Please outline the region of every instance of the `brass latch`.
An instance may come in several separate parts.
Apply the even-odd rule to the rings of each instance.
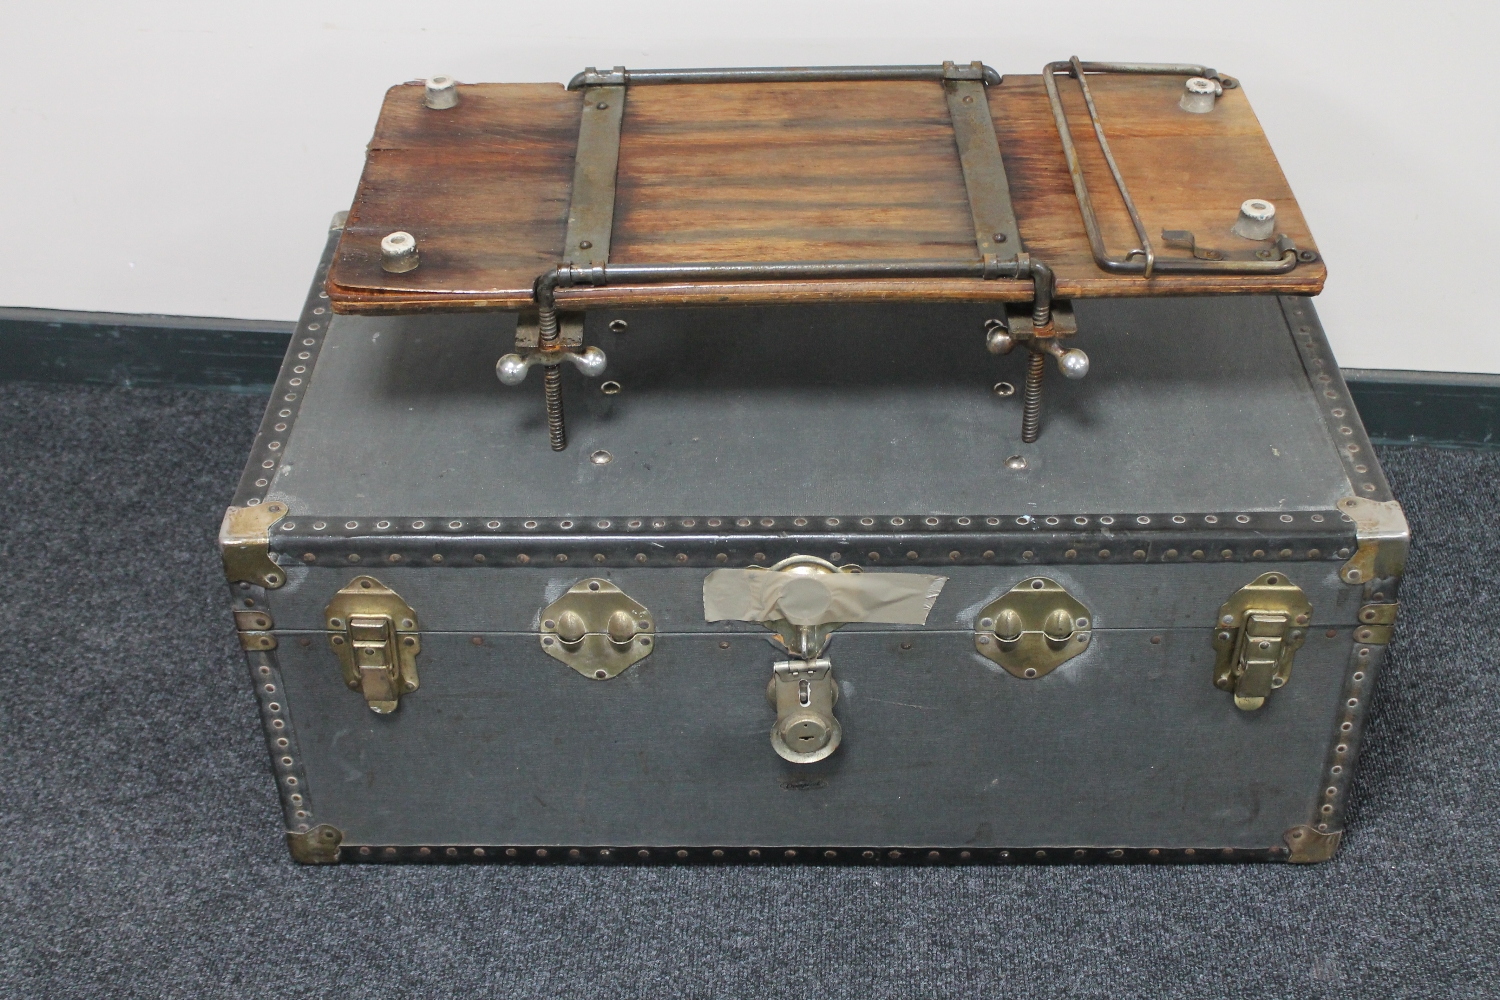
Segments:
[[[1020,582],[1010,591],[988,605],[980,612],[974,638],[976,651],[1018,677],[1032,679],[1043,676],[1086,649],[1091,638],[1092,620],[1089,610],[1055,581],[1045,578],[1031,578]]]
[[[1239,590],[1220,608],[1213,644],[1217,652],[1213,683],[1221,689],[1233,692],[1236,707],[1249,712],[1262,707],[1271,691],[1285,685],[1289,679],[1295,652],[1304,642],[1313,610],[1303,591],[1280,573],[1266,573]]]
[[[567,664],[584,676],[598,680],[612,678],[651,653],[654,648],[654,624],[649,611],[607,580],[594,578],[580,581],[541,612],[540,645],[547,654]]]
[[[770,738],[776,754],[793,763],[810,763],[830,756],[840,744],[841,728],[832,711],[839,695],[830,660],[823,656],[834,631],[847,623],[874,623],[908,625],[923,625],[947,578],[908,573],[867,573],[852,565],[841,566],[811,555],[792,555],[768,568],[717,569],[704,580],[704,614],[707,621],[758,621],[775,634],[769,638],[794,659],[773,663],[773,674],[766,693],[777,714]]]
[[[821,659],[782,661],[774,664],[772,678],[767,687],[767,698],[778,713],[771,735],[771,743],[779,756],[794,763],[810,763],[829,757],[839,746],[843,729],[832,711],[838,699],[838,684],[833,678],[831,660]]]
[[[360,575],[338,592],[325,608],[325,618],[330,646],[339,658],[345,682],[351,689],[362,692],[370,709],[379,714],[389,714],[397,709],[401,695],[415,691],[419,686],[415,659],[420,650],[417,615],[401,597],[372,577]]]

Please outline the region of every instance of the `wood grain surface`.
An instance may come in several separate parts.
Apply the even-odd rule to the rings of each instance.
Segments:
[[[621,141],[611,263],[884,259],[977,259],[972,219],[942,85],[934,81],[637,86],[628,90]],[[406,84],[389,90],[327,286],[340,313],[517,308],[529,302],[534,278],[562,259],[582,95],[554,84],[461,85],[459,106],[438,112],[424,107],[422,85]],[[1210,115],[1187,114],[1176,107],[1183,81],[1175,77],[1090,76],[1090,84],[1111,145],[1160,258],[1191,255],[1162,245],[1161,230],[1191,229],[1201,246],[1245,257],[1259,245],[1230,234],[1240,203],[1255,196],[1276,203],[1279,227],[1304,251],[1317,248],[1242,88],[1226,91]],[[1007,76],[987,94],[1026,251],[1055,268],[1059,297],[1320,292],[1327,274],[1321,259],[1281,276],[1107,274],[1092,257],[1041,76]],[[560,290],[558,298],[579,307],[819,301],[1027,300],[1032,294],[1029,280],[913,279],[618,286]],[[1134,234],[1101,154],[1075,81],[1058,80],[1109,252],[1117,257],[1135,245]],[[380,268],[379,240],[396,229],[416,235],[422,264],[414,271],[391,275]]]

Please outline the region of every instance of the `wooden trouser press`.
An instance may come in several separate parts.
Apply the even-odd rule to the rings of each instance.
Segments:
[[[562,90],[545,85],[457,85],[445,78],[390,91],[327,287],[336,312],[389,312],[484,309],[521,311],[515,351],[500,358],[496,374],[507,386],[521,383],[532,366],[542,367],[549,443],[560,452],[567,443],[560,365],[571,362],[587,378],[603,374],[608,360],[597,346],[584,347],[578,312],[599,307],[885,301],[997,301],[1014,307],[985,323],[986,347],[996,355],[1027,349],[1021,440],[1038,440],[1046,356],[1070,379],[1087,374],[1089,357],[1061,342],[1078,331],[1071,300],[1092,297],[1268,292],[1317,293],[1326,274],[1289,189],[1236,81],[1203,66],[1079,62],[1050,63],[1039,77],[1003,77],[982,63],[875,67],[584,71]],[[1159,251],[1124,179],[1127,172],[1166,182],[1146,193],[1147,211],[1164,221]],[[1119,201],[1102,213],[1093,203],[1085,175],[1108,171]],[[1097,150],[1076,147],[1069,123],[1081,111],[1097,135]],[[1105,136],[1105,118],[1122,126],[1114,146]],[[1076,80],[1076,94],[1059,90],[1059,73]],[[1124,238],[1131,248],[1112,256],[1107,245]]]

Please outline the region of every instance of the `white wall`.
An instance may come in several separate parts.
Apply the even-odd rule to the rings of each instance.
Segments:
[[[3,0],[0,15],[0,217],[9,250],[0,255],[0,305],[276,319],[295,318],[331,212],[349,204],[383,92],[392,83],[447,72],[464,81],[564,81],[586,64],[652,66],[905,63],[981,58],[1004,73],[1032,73],[1056,57],[1204,62],[1241,78],[1327,258],[1331,275],[1319,307],[1345,366],[1500,372],[1495,304],[1486,293],[1500,264],[1500,188],[1494,177],[1499,116],[1488,69],[1500,36],[1500,14],[1494,4],[1348,4],[907,2],[826,3],[755,0],[731,6],[678,0],[610,4],[441,0],[76,3]],[[1436,304],[1420,298],[1427,289],[1443,290]]]

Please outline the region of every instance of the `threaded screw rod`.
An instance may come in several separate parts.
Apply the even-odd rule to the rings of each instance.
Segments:
[[[1028,444],[1035,443],[1039,437],[1043,379],[1045,371],[1045,355],[1038,353],[1032,353],[1029,358],[1029,363],[1025,381],[1021,440]]]
[[[553,451],[562,451],[566,449],[567,439],[561,385],[561,371],[556,363],[544,366],[543,382],[549,441]],[[539,304],[538,317],[538,340],[540,349],[544,351],[557,350],[559,345],[559,326],[555,306],[548,302]]]

